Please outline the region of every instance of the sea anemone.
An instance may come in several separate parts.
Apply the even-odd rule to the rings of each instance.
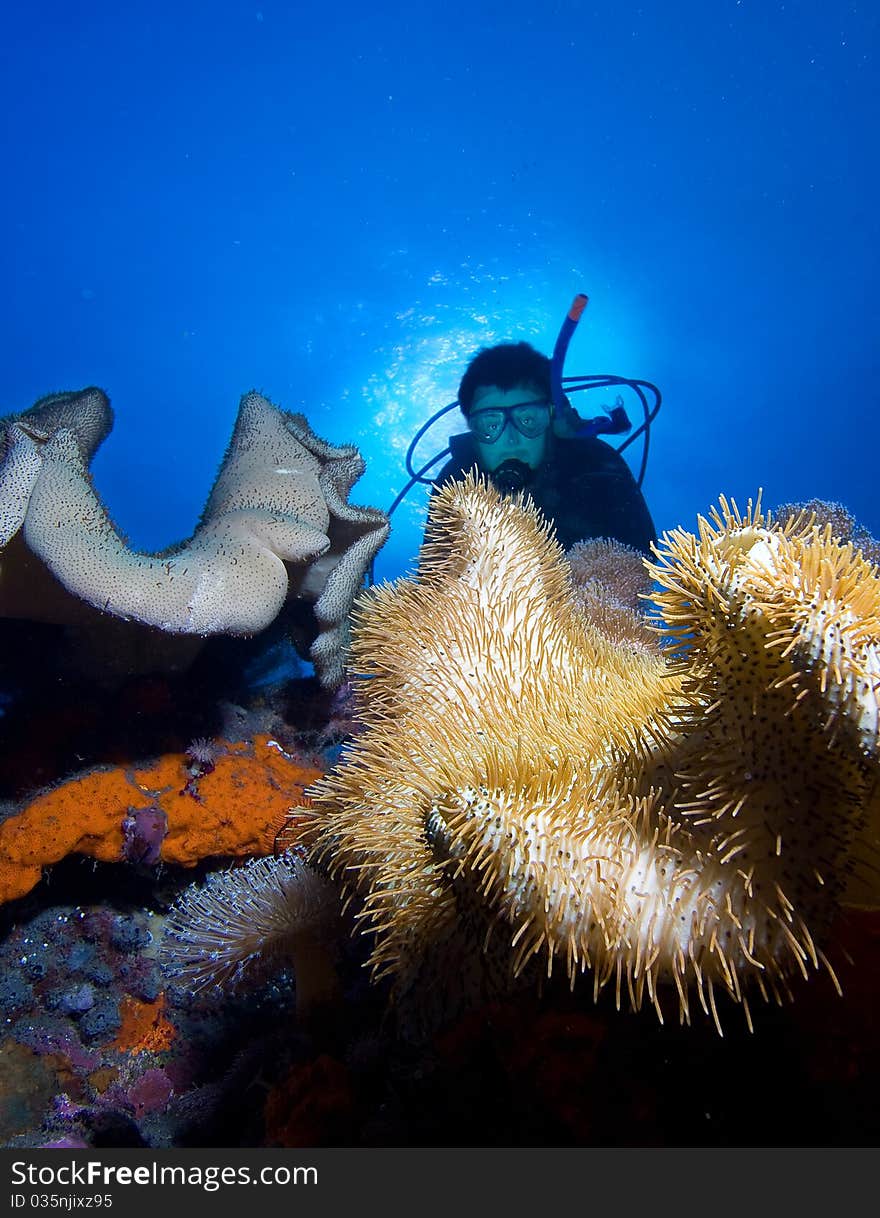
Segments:
[[[332,997],[337,987],[332,945],[339,918],[336,889],[292,852],[252,860],[238,867],[211,874],[203,885],[190,885],[168,914],[161,952],[162,967],[169,979],[195,993],[254,984],[284,964],[290,964],[295,972],[298,1010],[301,1014]]]
[[[198,737],[191,741],[185,752],[185,756],[188,764],[202,774],[210,772],[213,768],[220,751],[218,745],[212,740],[206,737]]]

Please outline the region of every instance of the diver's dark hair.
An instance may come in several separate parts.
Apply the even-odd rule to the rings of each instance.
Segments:
[[[509,390],[522,384],[531,387],[551,400],[551,360],[524,341],[516,343],[507,343],[481,349],[469,364],[462,378],[458,392],[458,401],[465,416],[470,414],[476,389],[493,384],[503,390]]]

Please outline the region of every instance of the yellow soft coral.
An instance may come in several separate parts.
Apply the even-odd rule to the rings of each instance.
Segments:
[[[435,495],[416,578],[370,591],[358,606],[352,665],[361,675],[361,732],[336,770],[311,790],[319,829],[310,857],[361,902],[359,917],[375,938],[372,965],[393,975],[398,997],[442,967],[451,986],[507,984],[539,959],[548,973],[560,957],[571,979],[591,968],[596,992],[611,980],[637,1007],[647,995],[661,1013],[661,990],[674,986],[681,1015],[688,1019],[693,991],[718,1024],[716,988],[747,1007],[750,985],[766,995],[786,993],[790,977],[824,961],[821,943],[868,830],[876,782],[880,580],[861,554],[814,527],[776,527],[755,508],[743,516],[723,502],[714,524],[701,520],[699,538],[679,531],[665,537],[652,571],[675,646],[636,646],[594,626],[574,596],[561,550],[531,503],[501,499],[489,486],[468,479]]]

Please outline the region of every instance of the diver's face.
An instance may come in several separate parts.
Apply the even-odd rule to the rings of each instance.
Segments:
[[[499,410],[528,403],[543,403],[543,394],[531,386],[524,385],[507,390],[494,386],[479,386],[474,395],[469,422],[474,445],[480,466],[487,472],[492,473],[504,462],[513,459],[518,460],[534,471],[546,458],[550,408],[549,403],[536,405],[534,412],[523,412],[528,430],[543,427],[538,435],[526,435],[516,426],[508,413],[505,418],[503,428],[491,443],[481,439],[474,415],[481,411]]]

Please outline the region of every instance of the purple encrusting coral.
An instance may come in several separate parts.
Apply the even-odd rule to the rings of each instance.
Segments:
[[[63,1013],[76,1016],[93,1008],[96,1000],[95,988],[87,981],[59,991],[51,991],[47,996],[47,1006],[61,1010]]]
[[[152,806],[144,808],[131,809],[123,821],[123,856],[126,861],[151,866],[159,862],[162,843],[167,835],[168,827],[167,815],[161,807]]]
[[[147,1110],[143,1098],[127,1099],[129,1090],[140,1086],[140,1076],[155,1068],[153,1054],[133,1054],[113,1043],[123,1024],[123,1008],[155,1001],[161,990],[160,969],[148,950],[153,946],[147,913],[119,913],[108,907],[58,906],[41,911],[12,927],[0,949],[0,1010],[5,1031],[0,1036],[4,1072],[0,1113],[0,1144],[89,1146],[88,1129],[96,1114],[118,1108],[128,1113]],[[34,1118],[34,1079],[45,1079],[41,1086],[55,1092],[52,1104],[37,1116],[39,1133],[28,1127]],[[128,1080],[108,1087],[113,1078]]]
[[[150,1067],[138,1076],[134,1082],[128,1085],[124,1083],[113,1084],[106,1093],[106,1099],[116,1101],[119,1106],[132,1112],[135,1118],[139,1119],[163,1110],[167,1105],[175,1090],[173,1081],[166,1071],[158,1067]]]
[[[218,1010],[212,1004],[193,1011],[190,994],[166,992],[154,938],[160,916],[141,909],[118,910],[107,902],[88,905],[56,905],[22,917],[8,928],[0,953],[0,1145],[78,1147],[105,1145],[178,1145],[190,1128],[214,1119],[213,1107],[226,1092],[216,1081],[204,1082],[212,1044],[226,1042],[235,1023],[243,1027],[276,1004],[274,1022],[294,1005],[291,982],[271,983],[268,992]],[[84,880],[96,874],[93,868],[80,868]],[[38,905],[39,893],[21,906]],[[157,1041],[150,1034],[156,1026],[162,1030]],[[165,879],[173,894],[175,881]]]

